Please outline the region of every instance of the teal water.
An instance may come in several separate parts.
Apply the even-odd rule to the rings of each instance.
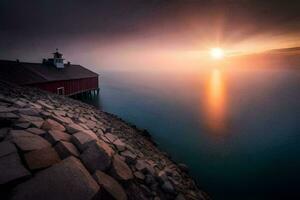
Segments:
[[[213,69],[190,73],[182,73],[154,71],[100,71],[100,99],[84,100],[99,107],[105,111],[116,114],[125,120],[149,131],[160,148],[168,152],[176,161],[186,163],[190,168],[190,173],[204,190],[214,199],[299,199],[300,195],[300,78],[300,71],[288,69]]]

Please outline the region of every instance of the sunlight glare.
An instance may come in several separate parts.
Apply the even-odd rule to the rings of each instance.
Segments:
[[[220,48],[213,48],[210,50],[210,54],[212,58],[218,60],[223,58],[224,56],[224,51]]]

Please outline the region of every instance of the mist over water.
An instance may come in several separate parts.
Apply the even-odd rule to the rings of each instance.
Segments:
[[[89,102],[134,124],[149,131],[161,149],[167,151],[176,161],[186,163],[190,168],[190,172],[204,190],[215,199],[279,199],[300,196],[300,192],[296,189],[300,184],[300,144],[300,91],[300,71],[288,69],[241,69],[212,68],[195,72],[157,71],[115,70],[100,71],[100,98]]]

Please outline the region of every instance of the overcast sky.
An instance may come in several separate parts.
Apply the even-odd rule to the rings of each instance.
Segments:
[[[38,61],[46,57],[58,47],[72,61],[90,65],[109,64],[98,61],[114,54],[114,58],[124,58],[129,51],[141,51],[151,53],[161,51],[190,51],[201,50],[211,45],[219,45],[239,51],[250,49],[267,49],[300,46],[300,1],[264,0],[139,0],[101,0],[95,1],[63,0],[28,0],[24,1],[8,0],[0,0],[0,59],[19,59],[31,61]]]

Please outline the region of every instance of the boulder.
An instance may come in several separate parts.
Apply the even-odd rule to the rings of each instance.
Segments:
[[[98,170],[94,173],[93,177],[100,186],[101,187],[115,199],[118,200],[127,200],[127,196],[123,188],[118,182],[108,175]],[[104,199],[105,199],[105,197],[101,198]]]
[[[73,157],[69,157],[54,165],[49,168],[42,171],[28,181],[18,185],[14,190],[12,200],[30,200],[34,199],[53,200],[70,200],[68,199],[77,200],[88,200],[92,199],[99,190],[99,186],[84,167],[81,162],[77,159]]]
[[[84,123],[88,120],[84,119],[86,118],[80,117],[78,119],[79,122]]]
[[[27,131],[34,134],[38,135],[42,135],[46,134],[46,131],[38,128],[29,128],[25,130]]]
[[[19,109],[14,107],[0,106],[0,113],[7,112],[5,113],[9,112],[13,112],[18,110]]]
[[[30,176],[30,172],[21,164],[21,161],[18,154],[16,153],[11,153],[7,155],[0,158],[0,184],[4,184],[12,181]]]
[[[0,141],[4,139],[7,135],[9,130],[9,128],[0,128]]]
[[[0,120],[3,119],[8,119],[9,121],[9,119],[13,120],[14,119],[18,119],[19,117],[19,116],[13,113],[9,112],[4,112],[6,113],[0,113]]]
[[[53,110],[52,112],[57,116],[66,116],[66,112],[61,110]]]
[[[19,109],[19,113],[21,114],[33,116],[38,116],[40,112],[40,109],[32,108],[22,108],[24,109]]]
[[[148,164],[143,160],[137,160],[136,165],[135,166],[138,171],[142,171],[143,173],[147,172],[147,170]]]
[[[176,200],[186,200],[183,194],[181,194],[181,193],[177,195],[175,199]]]
[[[64,132],[57,130],[50,130],[45,136],[45,137],[50,143],[55,144],[57,142],[62,140],[63,141],[70,141],[71,139],[71,135],[68,134]]]
[[[162,190],[168,193],[173,194],[175,193],[175,190],[173,186],[170,181],[166,181],[162,184],[161,188],[164,189]]]
[[[137,155],[128,150],[121,152],[121,154],[124,158],[125,156],[125,162],[128,164],[134,164],[136,163],[136,159]]]
[[[43,121],[43,118],[36,116],[27,115],[23,114],[20,114],[21,118],[26,121],[28,122],[39,121]]]
[[[74,156],[79,157],[80,155],[80,154],[76,147],[71,143],[63,141],[59,141],[55,146],[55,149],[58,153],[61,159],[63,159],[70,156]]]
[[[89,120],[88,119],[86,123],[85,121],[86,126],[90,128],[91,129],[95,128],[96,126],[96,122]]]
[[[82,151],[86,148],[89,143],[96,140],[96,138],[92,135],[86,132],[80,131],[82,132],[78,132],[72,135],[72,140],[73,142],[77,147],[79,149]]]
[[[14,144],[9,141],[4,141],[0,143],[0,157],[5,156],[9,154],[17,152],[17,150]]]
[[[121,181],[125,181],[129,180],[133,178],[133,175],[131,170],[125,162],[121,160],[120,156],[116,155],[113,158],[113,160],[111,170],[111,174],[116,178]]]
[[[31,102],[28,103],[32,106],[31,107],[38,109],[41,109],[43,107],[41,105]]]
[[[114,135],[110,133],[106,133],[105,136],[112,144],[115,140],[119,139],[117,137],[117,136]]]
[[[66,124],[66,129],[68,133],[73,134],[77,132],[84,131],[86,130],[82,127],[74,123],[72,123],[67,125]]]
[[[49,147],[52,145],[43,138],[37,135],[32,134],[24,131],[26,133],[21,133],[18,135],[14,134],[14,135],[12,138],[12,140],[17,146],[21,151],[31,151],[40,149],[44,148]]]
[[[165,183],[163,182],[168,181],[168,177],[165,171],[163,170],[161,171],[159,171],[157,175],[157,179],[162,183]]]
[[[11,129],[8,134],[7,139],[12,139],[16,137],[32,137],[33,135],[33,134],[27,131],[23,130],[19,130]]]
[[[24,129],[28,128],[31,124],[32,123],[26,122],[22,123],[18,123],[14,125],[14,127],[20,129]]]
[[[141,180],[144,180],[145,179],[145,175],[142,173],[138,171],[136,171],[135,173],[134,171],[134,175],[137,179]]]
[[[189,169],[187,165],[183,163],[179,163],[178,165],[179,169],[180,169],[185,172],[188,173],[189,171]]]
[[[44,122],[45,121],[33,121],[31,122],[35,127],[40,128],[41,128]]]
[[[91,173],[93,173],[97,170],[101,170],[102,171],[107,169],[111,164],[111,159],[113,152],[113,150],[105,143],[101,141],[94,141],[93,143],[92,141],[80,156],[80,158],[84,164]]]
[[[25,154],[24,157],[28,167],[32,170],[44,168],[48,167],[60,161],[60,159],[56,151],[52,147],[49,147],[45,148],[33,151],[30,152]]]
[[[19,101],[15,101],[14,104],[16,106],[22,108],[28,105],[26,104],[28,103],[26,103],[22,101],[18,100]]]
[[[48,120],[45,120],[42,126],[42,129],[47,130],[56,130],[65,131],[65,127],[56,121],[51,119],[46,119]]]
[[[55,108],[53,106],[48,104],[44,101],[40,100],[38,100],[37,103],[44,107],[48,109],[52,110]]]
[[[113,143],[119,151],[124,151],[126,148],[126,144],[119,139],[118,139],[113,142]]]
[[[70,119],[71,118],[61,116],[52,115],[52,118],[60,123],[62,123],[69,124],[74,122]]]

